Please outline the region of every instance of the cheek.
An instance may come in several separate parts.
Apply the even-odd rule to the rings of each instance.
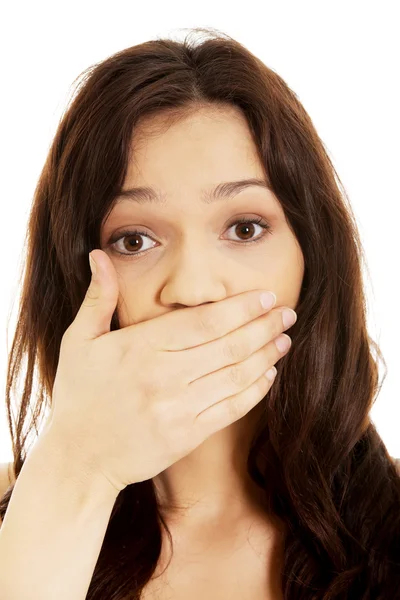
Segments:
[[[138,287],[122,282],[116,308],[121,328],[140,322],[146,318],[142,315],[146,314],[145,299],[145,295],[142,289],[138,290]]]
[[[289,252],[287,246],[275,255],[275,259],[270,259],[271,261],[267,270],[266,283],[268,287],[277,294],[277,304],[293,307],[297,304],[301,291],[304,274],[304,260],[302,252],[297,245],[292,244]]]

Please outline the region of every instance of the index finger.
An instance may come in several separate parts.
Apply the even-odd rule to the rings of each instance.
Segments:
[[[260,300],[261,294],[267,293],[263,290],[244,292],[220,301],[194,307],[185,308],[173,311],[151,320],[153,325],[146,328],[146,338],[154,348],[163,351],[179,351],[196,347],[220,338],[271,310],[276,305],[276,296],[273,292],[269,292],[272,296],[272,303],[268,309],[263,307]]]

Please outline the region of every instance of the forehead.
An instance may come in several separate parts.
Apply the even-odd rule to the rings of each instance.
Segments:
[[[123,188],[135,185],[153,185],[162,189],[179,184],[205,185],[250,177],[264,177],[264,168],[259,159],[257,149],[245,118],[238,109],[229,107],[225,109],[203,109],[180,117],[159,115],[141,121],[135,129],[131,144],[130,158]]]

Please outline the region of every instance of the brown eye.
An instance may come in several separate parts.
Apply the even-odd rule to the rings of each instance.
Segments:
[[[124,237],[120,239],[124,239],[123,244],[124,248],[128,251],[141,251],[142,249],[143,243],[141,240],[142,234],[138,233],[134,234],[125,236]]]
[[[246,241],[252,238],[254,234],[254,224],[253,224],[243,223],[245,224],[236,225],[235,228],[235,234],[242,236],[242,235],[245,237]]]
[[[258,218],[244,218],[242,217],[231,223],[228,229],[236,227],[235,232],[238,236],[238,240],[229,240],[240,245],[244,245],[254,243],[261,242],[267,233],[273,233],[270,225],[260,217]],[[107,244],[116,247],[120,243],[120,248],[115,250],[115,253],[125,257],[135,257],[143,254],[152,248],[142,248],[145,244],[140,238],[146,238],[150,241],[154,241],[147,232],[140,230],[126,230],[113,235]],[[259,235],[253,239],[254,233],[254,224],[264,230],[264,235]]]
[[[250,243],[254,241],[255,242],[264,237],[263,235],[258,235],[253,241],[254,231],[254,224],[264,229],[266,233],[271,233],[271,229],[268,223],[260,217],[256,219],[254,218],[243,218],[237,219],[232,223],[230,225],[228,229],[235,227],[235,233],[240,236],[239,240]]]
[[[152,239],[147,232],[140,230],[126,230],[115,235],[108,241],[109,245],[116,247],[119,243],[119,249],[117,249],[115,253],[127,256],[135,256],[147,251],[148,247],[143,249],[144,243],[141,238],[146,238],[150,241]]]

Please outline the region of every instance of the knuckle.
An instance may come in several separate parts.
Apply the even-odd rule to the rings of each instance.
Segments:
[[[175,414],[172,410],[168,411],[167,407],[168,403],[164,403],[160,398],[153,398],[149,407],[143,408],[143,412],[146,412],[149,417],[149,421],[151,424],[151,429],[156,434],[158,439],[169,446],[169,450],[173,450],[171,446],[176,440],[175,436],[176,432]]]
[[[177,407],[175,402],[160,398],[153,403],[152,411],[153,423],[159,434],[169,446],[169,452],[181,451],[184,443],[187,437],[188,425],[190,422],[189,411],[181,410],[181,407]]]
[[[150,400],[152,408],[159,414],[170,416],[172,416],[172,412],[168,412],[169,408],[171,385],[169,376],[165,371],[162,365],[159,364],[157,368],[157,377],[152,376],[152,372],[148,365],[142,370],[140,375],[141,379],[144,383],[146,397]]]
[[[229,380],[231,381],[239,388],[243,387],[245,383],[246,378],[246,374],[244,373],[244,369],[239,365],[234,365],[230,367],[228,371],[229,375]]]
[[[146,382],[146,398],[148,402],[148,407],[157,418],[161,415],[163,415],[162,405],[158,402],[159,398],[159,386],[156,379],[147,379]]]
[[[216,318],[215,314],[214,314],[209,310],[201,310],[196,313],[197,317],[197,325],[201,333],[211,334],[213,336],[218,335],[220,327],[220,320]],[[210,307],[203,307],[208,309]]]
[[[230,339],[226,341],[223,347],[224,357],[230,360],[237,362],[242,361],[249,356],[249,344],[243,340],[238,340],[236,335],[234,339]]]
[[[97,304],[93,304],[93,301],[98,301],[99,299],[99,290],[95,288],[97,287],[92,285],[88,288],[83,301],[83,305],[88,307],[91,308]]]

